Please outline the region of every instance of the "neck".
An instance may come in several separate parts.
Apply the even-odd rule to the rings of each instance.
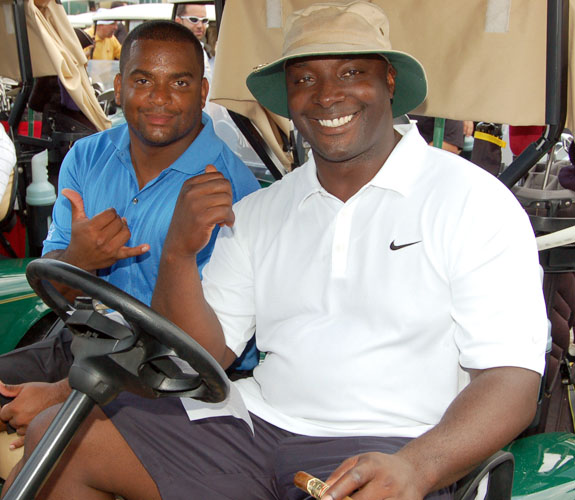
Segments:
[[[175,142],[166,146],[154,146],[143,143],[130,132],[130,151],[132,163],[135,171],[140,190],[149,182],[159,176],[161,172],[174,163],[187,149],[191,144],[195,138],[185,138]]]
[[[314,159],[316,164],[318,180],[325,190],[345,203],[365,185],[378,173],[401,138],[400,134],[393,130],[393,134],[390,141],[382,141],[382,146],[377,152],[367,152],[350,159],[339,162],[330,161],[322,157],[314,152]]]

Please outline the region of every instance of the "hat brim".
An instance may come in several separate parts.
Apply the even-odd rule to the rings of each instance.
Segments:
[[[398,51],[363,51],[353,52],[347,51],[339,53],[335,52],[300,54],[281,58],[271,63],[255,69],[247,78],[246,83],[250,91],[259,103],[274,113],[284,117],[290,118],[287,100],[287,92],[285,76],[285,63],[289,60],[305,57],[325,55],[351,55],[378,54],[388,59],[396,71],[395,84],[395,92],[393,97],[392,112],[394,117],[400,116],[413,110],[423,102],[427,94],[427,79],[422,65],[414,58],[408,54]]]

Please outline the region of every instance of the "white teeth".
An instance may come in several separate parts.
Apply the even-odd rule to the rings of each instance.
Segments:
[[[330,127],[332,128],[341,126],[351,121],[353,117],[353,114],[347,116],[341,117],[331,120],[318,120],[321,125],[325,127]]]

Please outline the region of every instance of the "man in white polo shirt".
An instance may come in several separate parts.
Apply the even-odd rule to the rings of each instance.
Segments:
[[[232,207],[229,184],[218,178],[204,177],[179,199],[165,244],[152,306],[188,332],[226,368],[241,352],[255,330],[258,349],[267,355],[251,376],[236,383],[253,421],[254,435],[243,421],[227,415],[191,422],[178,399],[146,400],[127,394],[94,413],[45,487],[42,498],[62,498],[71,491],[84,500],[112,498],[111,491],[124,497],[171,500],[193,498],[259,500],[309,498],[293,486],[294,474],[300,469],[329,482],[322,500],[404,498],[449,499],[456,481],[522,431],[534,416],[544,357],[547,327],[535,242],[528,218],[510,192],[492,176],[455,155],[428,146],[413,125],[402,135],[393,128],[393,117],[409,112],[424,100],[427,86],[423,68],[412,56],[390,49],[388,19],[378,6],[361,0],[345,4],[316,4],[293,14],[286,23],[283,57],[252,72],[246,83],[256,98],[273,113],[290,117],[313,149],[310,161],[270,187],[246,197]],[[194,259],[217,224],[223,226],[201,283]],[[28,435],[32,444],[53,413],[34,421]]]

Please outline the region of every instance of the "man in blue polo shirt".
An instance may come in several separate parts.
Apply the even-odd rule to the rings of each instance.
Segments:
[[[144,23],[131,32],[124,44],[119,73],[115,80],[116,102],[122,106],[128,124],[79,140],[64,160],[59,178],[59,196],[54,208],[53,222],[44,245],[44,257],[55,258],[93,272],[149,305],[155,284],[162,248],[180,190],[186,190],[187,180],[200,175],[210,179],[230,180],[234,202],[257,189],[258,183],[250,171],[215,134],[210,117],[202,113],[209,86],[203,76],[203,57],[201,45],[186,27],[167,21]],[[16,398],[0,409],[0,419],[16,428],[20,438],[12,440],[12,447],[21,447],[28,423],[38,412],[65,399],[70,390],[66,378],[71,359],[65,332],[56,338],[37,344],[32,348],[13,352],[0,358],[0,381],[19,386],[0,386],[0,394]],[[216,227],[210,243],[196,259],[201,269],[210,257],[217,231]]]

